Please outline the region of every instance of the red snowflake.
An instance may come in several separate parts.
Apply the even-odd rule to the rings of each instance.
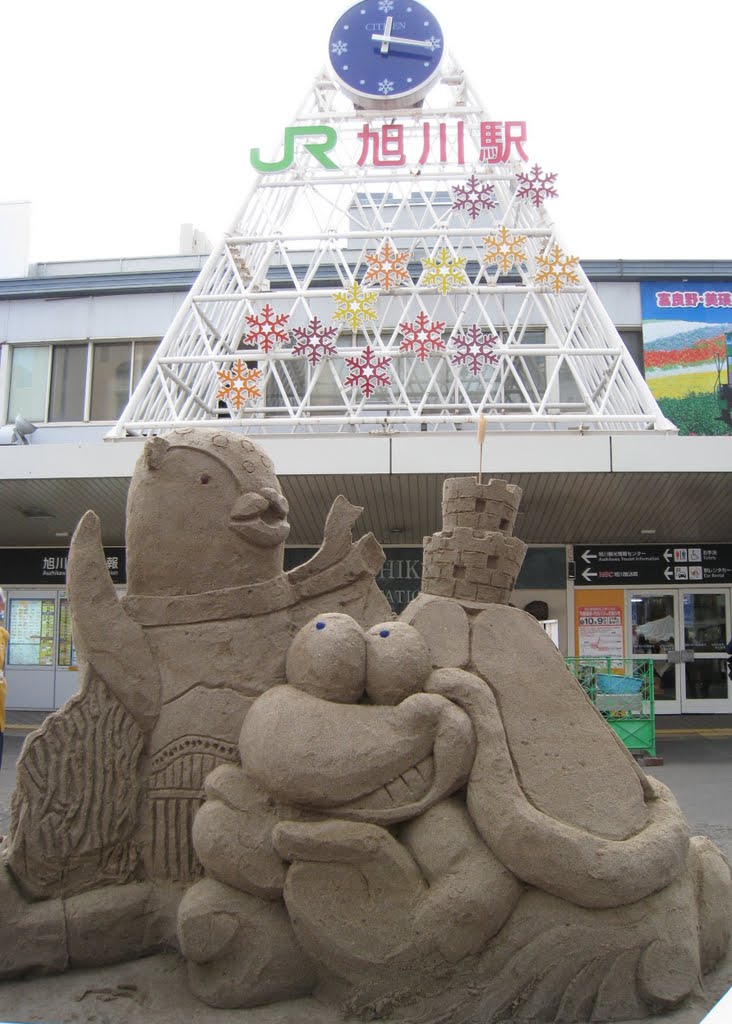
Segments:
[[[531,173],[517,173],[516,177],[520,185],[516,192],[516,198],[529,200],[537,209],[543,205],[544,199],[558,197],[558,193],[554,186],[558,173],[544,173],[539,165],[535,164],[531,169]]]
[[[304,356],[308,359],[312,366],[316,366],[326,355],[337,355],[337,349],[333,341],[337,336],[338,330],[335,326],[327,327],[317,317],[313,317],[305,328],[293,328],[292,332],[298,342],[292,349],[293,355]]]
[[[378,252],[364,255],[369,267],[362,280],[362,284],[379,284],[386,289],[402,284],[410,280],[407,264],[410,254],[409,250],[399,251],[395,249],[389,240],[383,243]]]
[[[445,349],[442,339],[442,332],[445,327],[445,322],[431,321],[425,312],[420,312],[413,322],[400,323],[399,328],[405,339],[400,346],[400,352],[414,351],[420,361],[424,362],[428,357],[431,349]]]
[[[289,339],[288,333],[284,328],[290,317],[286,314],[275,314],[274,308],[267,304],[263,308],[261,315],[247,315],[246,320],[249,326],[243,342],[244,345],[258,347],[266,354],[278,344],[286,344]]]
[[[465,184],[453,187],[453,210],[464,209],[471,219],[475,220],[483,210],[490,210],[496,208],[498,203],[495,197],[493,186],[487,182],[481,183],[477,177],[473,174]]]
[[[483,366],[488,363],[498,364],[498,355],[492,351],[493,347],[498,341],[498,336],[485,334],[478,325],[472,325],[454,336],[453,342],[456,352],[451,361],[453,365],[462,365],[467,367],[473,376],[478,376]]]
[[[351,371],[345,380],[345,387],[359,388],[365,398],[369,398],[377,387],[387,387],[391,385],[391,378],[386,371],[391,362],[391,357],[385,356],[376,359],[370,346],[366,346],[361,356],[346,357],[345,361]]]
[[[217,398],[225,400],[232,405],[238,411],[247,400],[261,398],[261,392],[257,386],[262,375],[262,371],[250,368],[239,359],[230,370],[217,371],[217,376],[221,383],[221,388],[217,394]]]

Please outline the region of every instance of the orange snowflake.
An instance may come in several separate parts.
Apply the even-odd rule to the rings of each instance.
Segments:
[[[376,253],[366,254],[365,258],[370,267],[363,278],[362,284],[379,284],[386,289],[409,281],[410,277],[406,266],[410,255],[410,251],[397,251],[387,239]]]
[[[238,412],[248,399],[257,399],[262,397],[260,390],[257,386],[262,376],[262,371],[255,369],[251,369],[241,360],[237,360],[230,370],[217,371],[217,376],[221,383],[221,388],[217,393],[217,398],[228,401]]]
[[[500,272],[508,274],[513,267],[526,262],[527,258],[525,247],[528,237],[511,231],[502,225],[496,232],[492,232],[483,238],[486,248],[483,260],[488,266],[497,266]]]
[[[546,284],[557,294],[566,286],[578,285],[581,283],[578,275],[579,263],[579,257],[566,255],[558,244],[554,244],[545,254],[537,257],[537,262],[539,269],[535,277],[536,284]]]

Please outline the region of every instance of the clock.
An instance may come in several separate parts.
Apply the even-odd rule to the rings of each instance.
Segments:
[[[364,0],[350,8],[338,19],[329,39],[329,57],[334,74],[343,91],[360,107],[384,110],[414,106],[424,97],[437,76],[443,53],[443,34],[437,19],[425,6],[415,0]]]

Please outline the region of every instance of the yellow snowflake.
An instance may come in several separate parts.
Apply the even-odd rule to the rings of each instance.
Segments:
[[[355,281],[347,290],[333,293],[339,308],[333,313],[332,320],[347,323],[355,333],[364,322],[377,319],[377,312],[372,308],[379,294],[375,291],[363,288]]]
[[[564,286],[579,285],[580,281],[577,273],[579,261],[579,257],[567,256],[559,246],[555,243],[545,255],[536,257],[540,268],[535,277],[536,284],[548,284],[557,295]]]
[[[217,398],[227,401],[238,411],[247,400],[261,398],[261,392],[257,386],[262,375],[262,371],[248,368],[241,360],[237,360],[236,364],[229,370],[216,371],[222,388],[217,392]]]
[[[446,246],[439,249],[437,257],[429,257],[422,261],[424,270],[423,284],[427,286],[435,286],[442,295],[446,295],[450,288],[469,284],[469,280],[465,271],[465,266],[467,262],[467,257],[451,256],[450,251]]]
[[[486,248],[486,252],[482,260],[489,266],[497,266],[500,272],[506,274],[515,266],[526,262],[527,258],[525,248],[527,236],[512,233],[503,225],[498,231],[491,233],[483,238]]]
[[[384,288],[389,288],[409,281],[410,277],[406,265],[410,255],[409,251],[397,251],[388,239],[379,248],[378,253],[366,254],[365,258],[370,267],[363,278],[362,284],[371,284],[378,283]]]

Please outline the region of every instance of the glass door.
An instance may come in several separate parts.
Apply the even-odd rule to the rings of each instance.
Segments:
[[[731,592],[727,589],[688,588],[663,591],[630,592],[627,615],[630,626],[629,648],[632,656],[648,658],[653,662],[655,706],[656,714],[673,713],[732,713],[732,684],[728,672],[729,658],[726,652],[726,645],[732,633],[730,622]]]
[[[67,594],[63,592],[59,594],[58,615],[58,634],[54,694],[54,707],[58,708],[77,692],[80,682],[76,657],[76,653],[71,632],[71,612]]]
[[[729,590],[712,591],[698,589],[679,592],[679,608],[682,627],[679,632],[681,643],[683,674],[681,694],[681,705],[683,713],[705,713],[732,712],[732,703],[726,646],[730,633]]]
[[[653,662],[655,708],[656,714],[681,713],[679,678],[680,674],[676,653],[678,631],[676,608],[676,594],[672,591],[631,592],[628,619],[630,623],[630,646],[631,656],[649,659]]]

